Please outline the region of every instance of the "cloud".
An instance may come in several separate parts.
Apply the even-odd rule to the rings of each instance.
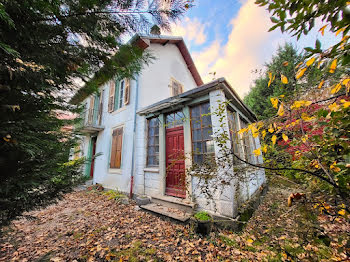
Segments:
[[[198,19],[194,18],[192,21],[190,18],[186,17],[178,24],[174,24],[171,26],[171,30],[170,34],[173,35],[178,36],[182,36],[185,40],[185,41],[189,43],[193,43],[196,45],[201,45],[206,42],[207,38],[207,36],[205,33],[205,29],[206,25],[201,23]]]
[[[219,40],[215,40],[211,45],[200,52],[194,52],[192,55],[196,63],[197,68],[201,73],[205,72],[209,72],[209,69],[212,64],[219,58],[220,54],[220,50],[221,46]]]
[[[267,32],[272,24],[270,20],[268,12],[262,8],[254,4],[254,0],[248,0],[243,3],[236,17],[231,20],[230,25],[232,28],[226,43],[221,43],[217,40],[210,44],[210,46],[201,52],[192,54],[199,71],[203,77],[205,82],[211,80],[210,72],[216,72],[216,77],[225,77],[241,97],[247,93],[255,77],[251,70],[262,68],[263,64],[270,59],[271,56],[277,48],[279,44],[287,40],[287,36],[283,36],[280,32]]]
[[[205,82],[212,81],[212,75],[208,73],[216,72],[216,78],[225,77],[228,81],[241,97],[248,93],[255,80],[259,75],[252,73],[256,69],[262,69],[265,63],[270,61],[273,54],[275,54],[278,47],[286,42],[292,42],[301,52],[305,46],[313,46],[317,37],[321,40],[323,48],[327,48],[339,41],[341,37],[335,38],[334,34],[326,31],[325,36],[321,37],[318,29],[325,24],[317,20],[315,28],[306,36],[302,36],[299,40],[287,34],[282,34],[279,29],[269,32],[267,31],[274,25],[271,21],[269,12],[262,7],[254,4],[255,0],[240,0],[242,5],[237,14],[230,22],[231,29],[227,41],[218,40],[212,41],[209,45],[199,52],[194,52],[193,57],[196,65]]]

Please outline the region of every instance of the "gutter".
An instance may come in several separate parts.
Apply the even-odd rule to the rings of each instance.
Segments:
[[[138,105],[139,86],[139,74],[137,77],[136,84],[136,88],[134,112],[134,116],[133,131],[133,136],[132,155],[132,165],[131,169],[130,186],[130,198],[134,197],[133,196],[133,192],[134,176],[134,172],[135,152],[136,152],[135,148],[136,130],[137,107]]]

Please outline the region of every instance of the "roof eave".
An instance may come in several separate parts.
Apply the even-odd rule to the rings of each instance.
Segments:
[[[247,107],[228,83],[224,78],[220,78],[203,85],[185,92],[177,96],[168,98],[141,109],[136,113],[140,115],[145,115],[158,113],[163,110],[167,108],[165,105],[174,106],[180,105],[187,102],[191,98],[195,98],[206,94],[215,89],[223,89],[226,95],[233,98],[238,106],[240,111],[246,116],[248,117],[250,121],[255,122],[257,119],[254,113]]]

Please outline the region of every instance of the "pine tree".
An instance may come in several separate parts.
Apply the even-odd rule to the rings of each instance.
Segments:
[[[74,91],[76,79],[88,80],[102,65],[105,75],[97,75],[85,91],[91,93],[101,84],[116,74],[130,76],[141,68],[143,63],[148,61],[149,56],[135,47],[122,44],[122,37],[148,29],[151,25],[156,24],[162,28],[168,28],[170,22],[180,17],[190,5],[185,0],[164,1],[121,0],[4,0],[0,2],[0,53],[1,57],[0,72],[0,105],[1,109],[0,120],[1,125],[0,132],[0,184],[0,225],[24,211],[50,202],[73,185],[80,177],[78,164],[67,163],[70,148],[74,145],[75,141],[71,134],[61,130],[63,126],[73,124],[72,120],[58,119],[57,113],[75,110],[67,101],[65,95]]]
[[[293,45],[286,43],[285,45],[279,47],[276,54],[272,57],[271,62],[265,64],[264,73],[259,78],[255,80],[254,85],[248,94],[244,99],[244,101],[253,111],[259,119],[267,119],[275,114],[270,102],[270,97],[275,97],[287,93],[291,96],[295,91],[295,66],[302,60],[303,56],[299,54]],[[269,87],[267,88],[269,81],[268,72],[279,72],[279,75],[274,74],[275,79]],[[281,74],[287,77],[289,81],[288,84],[282,84],[281,79]]]

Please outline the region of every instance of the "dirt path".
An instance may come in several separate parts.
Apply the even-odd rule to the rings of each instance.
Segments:
[[[332,224],[326,228],[322,224],[322,216],[316,217],[310,212],[305,204],[300,203],[290,208],[286,207],[285,200],[292,190],[282,187],[272,187],[266,196],[264,201],[248,224],[245,230],[239,234],[228,232],[215,232],[208,237],[202,238],[192,232],[189,225],[176,224],[140,210],[134,205],[126,205],[120,204],[99,193],[82,191],[68,194],[56,204],[42,210],[28,213],[33,219],[22,219],[14,221],[11,227],[3,228],[3,235],[0,241],[0,261],[172,261],[176,260],[185,261],[248,261],[265,260],[278,261],[292,259],[316,261],[334,258],[346,260],[345,240],[350,233],[349,224],[342,221],[335,221],[336,225]],[[315,232],[314,227],[322,228],[325,236],[330,239],[330,243],[318,235],[310,237]],[[323,224],[328,225],[330,221],[325,220]]]

